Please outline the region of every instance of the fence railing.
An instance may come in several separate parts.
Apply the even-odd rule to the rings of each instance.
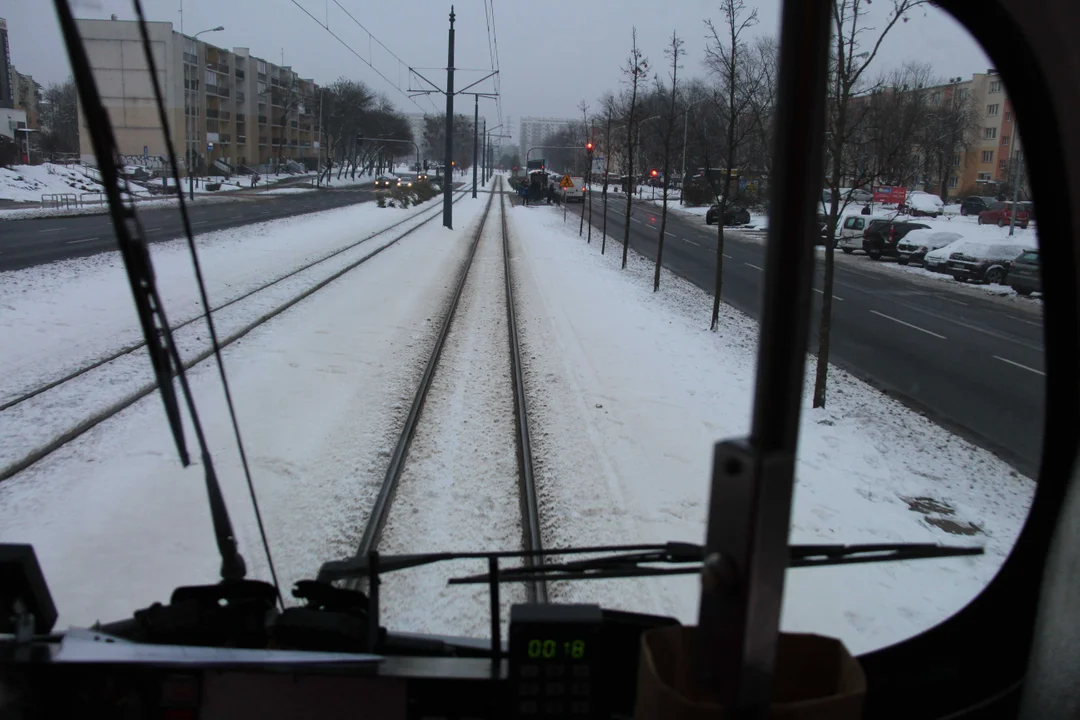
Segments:
[[[54,193],[50,194],[42,194],[41,199],[43,207],[76,207],[79,203],[78,197],[73,193]]]

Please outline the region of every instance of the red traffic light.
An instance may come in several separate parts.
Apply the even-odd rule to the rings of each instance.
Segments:
[[[650,173],[652,177],[657,177],[658,175],[658,171],[654,169]]]
[[[588,153],[592,153],[594,148],[594,147],[593,143],[589,142],[586,145],[586,149]]]

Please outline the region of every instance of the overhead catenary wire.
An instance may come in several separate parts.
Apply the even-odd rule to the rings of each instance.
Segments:
[[[424,109],[403,89],[374,66],[370,60],[365,58],[337,34],[305,8],[296,0],[290,1],[301,10],[317,24],[325,30],[356,57],[371,68],[381,78],[405,97],[423,113]],[[402,60],[381,42],[376,38],[335,0],[333,2],[369,35],[369,41],[373,40],[390,53],[399,63],[404,64]],[[434,103],[429,100],[434,109]]]

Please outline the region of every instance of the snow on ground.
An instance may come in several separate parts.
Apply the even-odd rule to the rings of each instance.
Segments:
[[[464,230],[484,204],[464,201],[454,206],[458,230],[450,231],[433,222],[224,350],[225,360],[263,516],[286,602],[292,582],[314,574],[322,562],[352,554],[430,347],[438,316],[448,297],[448,269],[462,260]],[[181,469],[158,396],[151,395],[0,486],[0,541],[33,544],[59,611],[59,628],[128,617],[134,609],[167,599],[175,585],[216,582],[220,566],[209,517],[201,468]],[[189,376],[250,577],[269,579],[215,367],[203,362]],[[267,232],[265,244],[276,248],[277,262],[267,265],[256,242],[207,262],[277,269],[294,261],[289,244]],[[88,306],[55,332],[78,336],[78,321],[96,322],[100,311]],[[336,209],[341,225],[324,220],[325,234],[341,234],[364,217]],[[285,225],[302,245],[317,237],[306,217],[303,225]],[[88,298],[102,287],[71,272],[70,286],[81,285],[78,296]],[[166,297],[183,299],[191,288],[179,285]],[[190,426],[186,429],[190,448],[196,442]],[[6,355],[12,344],[0,343]]]
[[[142,340],[119,252],[108,252],[89,257],[52,263],[3,274],[0,283],[0,348],[0,398],[6,400],[128,344]],[[406,210],[382,208],[366,203],[195,236],[209,296],[215,305],[228,301],[272,277],[277,277],[416,213],[428,213],[437,206],[431,202]],[[159,289],[172,325],[201,313],[186,239],[150,244]]]
[[[652,294],[652,264],[631,252],[627,272],[617,270],[621,248],[610,243],[603,257],[597,241],[588,246],[555,210],[515,208],[511,214],[515,275],[521,302],[529,400],[546,543],[557,545],[630,542],[703,541],[713,442],[749,433],[758,331],[752,320],[725,306],[718,334],[707,331],[711,299],[701,291],[664,270],[661,293]],[[783,613],[783,628],[840,637],[856,654],[893,643],[934,625],[960,609],[986,585],[1009,552],[1027,514],[1034,485],[1004,463],[834,367],[831,371],[829,408],[813,411],[806,396],[798,456],[792,542],[810,543],[925,542],[986,545],[986,556],[789,571]],[[672,614],[685,622],[696,622],[699,588],[696,579],[592,581],[552,589],[560,601],[600,602],[606,606]],[[942,528],[966,531],[978,527],[973,536],[951,534]]]
[[[78,170],[73,166],[44,163],[40,165],[17,165],[6,168],[0,168],[0,199],[22,202],[41,202],[42,194],[54,194],[65,193],[78,195],[91,192],[100,192],[103,188],[101,184]],[[134,185],[135,194],[145,194],[144,189]]]
[[[73,207],[50,207],[0,208],[0,222],[7,220],[17,220],[48,217],[66,217],[84,215],[105,214],[109,212],[107,203],[95,203]],[[193,201],[185,196],[186,205],[197,204],[201,205],[244,200],[243,197],[231,194],[216,195],[212,194],[197,195]],[[153,199],[145,199],[140,197],[135,205],[138,210],[144,210],[165,207],[178,207],[179,201],[174,197],[169,198],[157,197]]]
[[[500,219],[497,197],[489,216],[421,416],[380,547],[381,554],[447,551],[480,551],[492,549],[521,549],[521,536],[514,395],[511,381]],[[404,631],[490,637],[490,620],[487,611],[486,585],[446,586],[450,577],[487,572],[485,561],[461,561],[400,572],[384,577],[382,593],[387,600],[383,617],[388,627]],[[500,595],[505,628],[511,604],[526,601],[521,585],[505,585]],[[458,275],[447,273],[452,282]]]

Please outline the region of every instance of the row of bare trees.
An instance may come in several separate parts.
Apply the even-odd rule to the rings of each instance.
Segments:
[[[547,138],[543,144],[581,149],[545,151],[551,169],[585,175],[588,161],[584,142],[592,142],[604,168],[604,228],[601,252],[605,252],[609,173],[630,177],[630,192],[625,194],[622,267],[626,267],[634,183],[656,169],[660,186],[660,223],[654,267],[654,291],[659,290],[671,182],[679,177],[682,188],[680,203],[691,199],[690,185],[697,187],[702,200],[719,206],[711,329],[717,331],[724,276],[724,213],[733,205],[769,210],[766,190],[772,165],[779,42],[770,36],[749,37],[759,17],[743,0],[721,0],[719,21],[704,20],[706,44],[703,76],[687,79],[682,71],[683,41],[674,32],[664,46],[665,70],[654,73],[633,31],[630,51],[621,69],[622,87],[601,97],[599,111]],[[884,20],[876,4],[873,28],[868,22],[868,0],[833,0],[833,46],[830,60],[823,187],[833,193],[820,209],[828,218],[828,237],[833,237],[848,200],[839,189],[879,184],[921,186],[946,198],[957,160],[975,142],[978,116],[971,97],[935,76],[934,68],[915,62],[870,75],[882,43],[892,28],[926,0],[890,0]],[[814,405],[825,405],[832,307],[833,247],[826,243],[822,308],[819,323]]]
[[[390,141],[414,141],[411,128],[406,118],[397,110],[388,98],[372,91],[361,82],[342,77],[320,90],[315,98],[300,100],[315,103],[314,108],[318,114],[320,102],[327,163],[322,172],[328,181],[336,163],[338,178],[345,172],[357,173],[373,169],[377,171],[392,162],[394,158],[413,155],[410,146],[400,142],[380,142],[364,141],[359,138],[384,138]]]

